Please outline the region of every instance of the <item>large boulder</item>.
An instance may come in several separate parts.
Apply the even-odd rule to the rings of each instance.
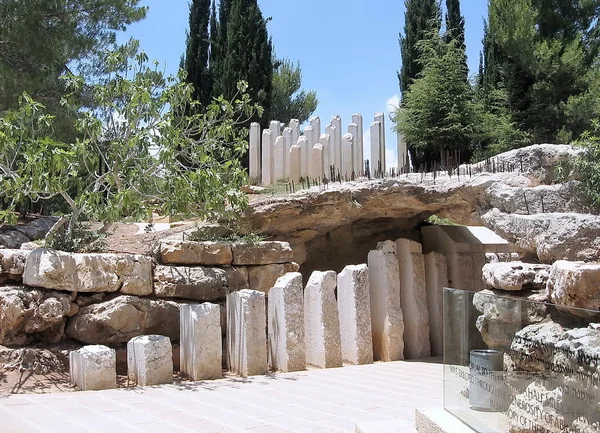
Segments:
[[[18,249],[22,244],[30,241],[30,239],[20,231],[14,228],[10,227],[8,228],[4,228],[0,230],[0,248],[13,249]]]
[[[225,298],[228,293],[248,288],[248,273],[245,267],[180,267],[157,265],[154,274],[154,291],[156,296],[162,298],[176,298],[200,301],[212,301]]]
[[[0,288],[0,345],[20,345],[38,342],[56,343],[64,336],[65,321],[71,310],[70,294],[36,289],[31,289],[20,286],[5,286]]]
[[[148,295],[152,293],[152,262],[149,257],[140,255],[114,254],[84,254],[68,253],[46,249],[38,249],[31,252],[27,258],[23,278],[24,284],[35,287],[76,292],[114,292],[119,291],[126,294],[143,295]]]
[[[289,272],[298,272],[299,268],[299,264],[291,263],[266,265],[260,266],[248,266],[248,271],[249,289],[264,292],[268,297],[268,292],[275,284],[278,278]]]
[[[581,309],[600,310],[600,289],[599,285],[600,277],[600,263],[592,263],[574,262],[559,260],[552,265],[548,282],[548,288],[550,292],[551,301],[558,306],[576,307]],[[595,312],[587,312],[583,310],[575,309],[568,309],[571,314],[582,317],[589,317],[595,314]]]
[[[176,302],[161,300],[154,300],[133,296],[123,295],[97,304],[93,304],[82,308],[77,315],[69,319],[66,331],[67,335],[72,338],[88,344],[103,344],[124,343],[137,336],[142,335],[155,334],[167,336],[173,340],[179,340],[179,308]]]
[[[231,248],[231,244],[223,242],[198,242],[174,240],[165,240],[160,242],[157,249],[157,253],[159,261],[164,264],[175,265],[231,265],[233,258]]]
[[[288,242],[268,241],[263,242],[249,243],[237,243],[232,245],[233,261],[233,265],[258,265],[279,264],[291,262],[293,258],[293,251]]]
[[[549,213],[529,215],[506,214],[497,209],[493,209],[482,216],[482,220],[486,226],[524,250],[537,256],[542,263],[552,263],[557,260],[588,261],[600,260],[600,216],[588,214],[568,213]]]
[[[545,287],[549,275],[550,265],[525,263],[517,261],[505,262],[489,263],[484,266],[482,272],[484,282],[490,287],[501,290],[510,291],[519,291],[523,289],[541,289]]]
[[[13,281],[18,282],[22,281],[22,276],[24,271],[26,259],[30,251],[11,249],[0,249],[0,285],[8,281]]]

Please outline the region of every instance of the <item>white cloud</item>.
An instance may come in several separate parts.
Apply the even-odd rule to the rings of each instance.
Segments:
[[[386,112],[389,114],[393,113],[398,107],[400,103],[400,97],[397,93],[395,95],[389,98],[386,102]]]

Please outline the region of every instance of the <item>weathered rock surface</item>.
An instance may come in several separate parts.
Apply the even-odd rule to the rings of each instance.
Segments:
[[[83,254],[67,253],[46,249],[38,249],[31,252],[27,257],[23,278],[24,284],[35,287],[75,292],[114,292],[119,291],[126,294],[147,295],[152,294],[152,263],[150,257],[139,255],[107,254]]]
[[[232,245],[233,261],[233,265],[258,265],[279,264],[293,261],[293,252],[288,242],[270,241],[264,242],[250,243],[240,243]]]
[[[22,280],[22,275],[24,271],[26,258],[29,253],[28,251],[11,249],[0,249],[0,284],[4,283],[9,280],[19,282]]]
[[[124,343],[137,336],[151,334],[157,334],[167,336],[173,340],[179,340],[179,308],[176,302],[161,300],[154,300],[133,296],[123,295],[104,302],[83,307],[77,315],[69,320],[66,331],[68,336],[85,343],[92,344]]]
[[[22,345],[39,341],[52,343],[57,342],[63,337],[66,318],[69,314],[71,307],[70,295],[63,293],[27,288],[20,286],[5,286],[0,288],[0,344],[7,345]]]
[[[177,265],[228,265],[232,263],[233,258],[230,244],[223,242],[200,242],[169,240],[161,241],[157,250],[159,261],[164,264]]]
[[[516,333],[515,338],[510,347],[510,356],[513,362],[516,371],[520,371],[541,372],[546,373],[551,371],[553,366],[553,360],[552,347],[556,345],[564,336],[564,329],[560,324],[550,321],[529,325]]]
[[[163,298],[177,298],[201,301],[212,301],[225,298],[228,293],[248,288],[248,273],[245,267],[182,267],[164,266],[158,265],[154,272],[154,288],[156,296]]]
[[[530,289],[540,289],[545,287],[549,275],[550,265],[524,263],[515,261],[513,262],[507,262],[489,263],[484,265],[482,273],[484,282],[490,287],[497,289],[508,291],[519,291],[525,288]]]
[[[548,282],[548,287],[552,302],[557,305],[595,310],[600,309],[600,287],[598,286],[600,279],[600,263],[592,263],[574,262],[559,260],[552,265]],[[588,317],[593,314],[582,310],[569,309],[569,312],[574,315],[582,317]]]
[[[18,249],[23,244],[33,240],[42,239],[58,219],[55,217],[44,217],[16,225],[8,225],[0,227],[0,248]]]
[[[263,292],[268,295],[269,290],[273,287],[278,278],[289,272],[297,272],[299,269],[299,265],[293,262],[291,263],[266,265],[260,266],[247,266],[248,274],[249,289]]]
[[[31,241],[28,237],[21,232],[15,229],[3,229],[0,233],[0,247],[10,249],[18,249],[22,244]]]
[[[522,215],[501,213],[498,209],[494,209],[481,216],[484,224],[506,239],[512,242],[519,247],[535,255],[544,263],[551,263],[557,260],[592,261],[600,259],[600,216],[588,214],[568,213],[550,213],[530,215]]]

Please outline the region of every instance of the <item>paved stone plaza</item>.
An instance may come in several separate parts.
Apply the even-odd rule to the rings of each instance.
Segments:
[[[353,432],[357,422],[398,420],[400,425],[413,421],[416,408],[438,407],[442,406],[442,363],[437,362],[403,361],[252,377],[245,379],[234,377],[219,380],[176,384],[151,387],[41,395],[15,395],[0,398],[0,433],[25,432],[95,433],[146,432],[166,433],[193,432],[213,433],[220,432],[327,432],[332,433]]]

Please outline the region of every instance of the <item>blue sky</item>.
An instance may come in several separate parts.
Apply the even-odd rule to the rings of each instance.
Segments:
[[[304,0],[300,2],[288,0],[258,0],[265,17],[273,17],[268,26],[277,56],[301,62],[304,89],[317,91],[319,102],[315,115],[320,116],[323,130],[334,114],[341,114],[345,130],[354,112],[363,113],[365,130],[367,130],[376,112],[388,111],[391,104],[397,103],[399,92],[396,72],[400,67],[398,36],[404,25],[404,0]],[[119,39],[123,42],[131,37],[140,40],[141,48],[153,59],[160,61],[169,75],[177,73],[180,57],[184,50],[189,8],[187,0],[142,0],[142,4],[150,7],[146,19],[131,26]],[[462,0],[461,7],[466,23],[467,53],[471,75],[477,72],[483,27],[483,18],[487,13],[487,0]],[[388,120],[386,141],[388,166],[395,166],[396,140]],[[277,119],[285,122],[289,119]]]

